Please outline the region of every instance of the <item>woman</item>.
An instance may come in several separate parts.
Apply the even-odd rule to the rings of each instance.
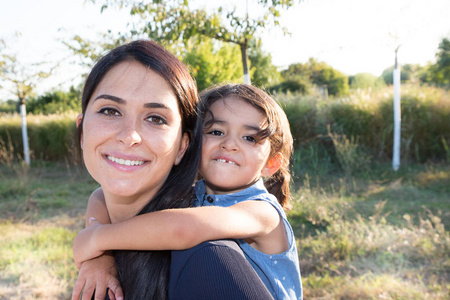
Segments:
[[[198,97],[195,84],[186,67],[176,58],[156,43],[148,41],[135,41],[112,50],[94,66],[86,81],[82,99],[82,114],[78,117],[79,139],[85,164],[90,174],[101,185],[105,198],[108,216],[94,216],[100,221],[107,219],[114,223],[136,215],[163,209],[186,207],[190,205],[191,188],[196,176],[199,163],[201,140],[201,121],[197,114],[196,108]],[[175,253],[171,264],[171,251],[115,251],[114,256],[120,284],[127,299],[167,299],[169,289],[169,275],[177,278],[176,284],[170,284],[170,296],[175,299],[188,298],[184,293],[205,299],[225,294],[231,290],[235,299],[269,299],[270,295],[245,258],[226,244],[202,245],[190,250]],[[213,290],[204,288],[188,281],[190,274],[212,275],[207,279],[214,283],[225,278],[231,279],[215,286]],[[93,287],[87,282],[77,282],[74,292],[74,296],[86,285],[83,299],[90,299],[89,292]],[[241,266],[238,270],[228,267],[234,264]],[[104,294],[100,286],[96,297]],[[212,256],[204,253],[211,250]],[[202,257],[210,260],[201,262]],[[201,251],[202,256],[195,255]],[[82,266],[80,273],[85,271]],[[104,257],[99,260],[109,260]]]

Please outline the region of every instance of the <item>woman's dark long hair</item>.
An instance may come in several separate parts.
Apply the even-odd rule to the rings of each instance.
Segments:
[[[198,97],[196,85],[188,70],[177,58],[155,42],[139,40],[117,47],[100,59],[93,68],[86,81],[82,97],[82,112],[84,113],[95,89],[109,70],[123,61],[134,60],[149,68],[160,75],[168,82],[177,98],[179,108],[182,119],[182,132],[189,134],[189,146],[179,164],[173,167],[167,179],[160,190],[156,194],[138,214],[142,214],[163,209],[189,207],[191,189],[198,170],[201,152],[201,120],[197,111]],[[170,251],[115,251],[114,253],[119,279],[126,299],[166,299],[168,284],[170,264]],[[78,141],[80,141],[83,121],[78,130]]]

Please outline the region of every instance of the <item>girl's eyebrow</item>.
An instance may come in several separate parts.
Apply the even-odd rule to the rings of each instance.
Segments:
[[[260,127],[256,126],[248,125],[244,125],[244,127],[248,130],[253,130],[259,132],[261,130]]]
[[[247,130],[252,130],[257,132],[261,131],[261,128],[258,126],[257,126],[246,124],[245,123],[243,127]],[[222,120],[216,119],[214,119],[214,121],[210,123],[212,124],[225,125],[229,122],[227,122]]]
[[[122,99],[122,98],[107,94],[103,94],[98,96],[93,100],[95,101],[99,99],[105,99],[113,101],[119,104],[125,104],[126,102],[126,100]],[[146,108],[161,108],[168,109],[169,107],[162,103],[155,102],[151,102],[149,103],[145,103],[144,106]]]

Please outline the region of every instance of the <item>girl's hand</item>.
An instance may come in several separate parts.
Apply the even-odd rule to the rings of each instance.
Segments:
[[[73,241],[73,255],[75,263],[77,268],[80,269],[83,262],[88,261],[101,255],[105,252],[97,248],[95,233],[103,226],[94,218],[90,218],[89,223],[90,221],[89,227],[86,228],[80,231]]]
[[[117,272],[115,266],[114,257],[108,253],[96,258],[82,263],[77,280],[72,295],[72,300],[89,300],[93,299],[100,300],[105,300],[106,290],[109,289],[108,294],[111,300],[123,300],[123,292],[117,277]],[[91,297],[95,294],[95,298]],[[82,298],[79,297],[82,293]]]

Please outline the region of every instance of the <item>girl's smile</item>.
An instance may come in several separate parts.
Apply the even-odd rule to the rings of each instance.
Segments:
[[[215,159],[218,163],[223,163],[239,166],[238,163],[237,163],[230,158],[228,157],[222,156]]]
[[[231,97],[219,100],[213,103],[209,109],[212,115],[206,115],[200,172],[205,180],[208,193],[212,194],[216,194],[236,192],[245,188],[253,184],[261,177],[263,168],[265,167],[269,157],[270,151],[270,144],[267,138],[257,142],[255,137],[260,131],[266,123],[266,119],[263,113],[248,103],[238,98]]]

